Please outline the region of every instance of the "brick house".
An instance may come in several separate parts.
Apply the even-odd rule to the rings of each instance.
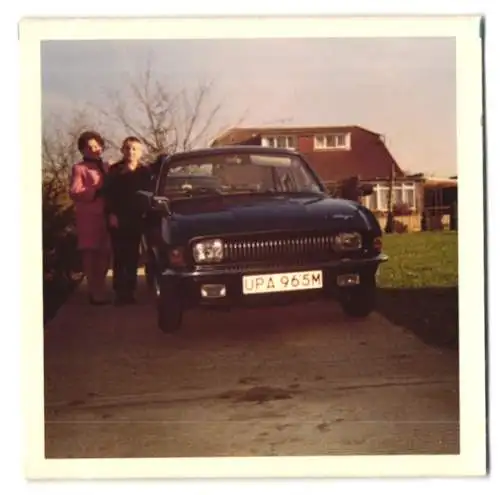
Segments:
[[[331,188],[340,181],[357,176],[361,183],[373,184],[374,189],[372,194],[363,198],[362,201],[383,220],[388,210],[389,189],[392,173],[394,177],[394,204],[404,206],[410,216],[418,217],[423,207],[423,186],[425,179],[420,176],[409,176],[404,173],[386,146],[382,135],[359,126],[324,126],[320,127],[275,127],[231,128],[212,141],[211,147],[240,144],[269,146],[294,149],[302,153],[325,184]]]

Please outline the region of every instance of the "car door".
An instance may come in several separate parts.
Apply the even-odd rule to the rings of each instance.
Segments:
[[[161,241],[161,224],[164,210],[157,205],[153,198],[159,194],[158,188],[160,175],[163,163],[167,157],[161,155],[151,166],[152,173],[148,191],[150,195],[145,204],[144,227],[141,243],[145,259],[145,264],[146,278],[150,286],[153,282],[155,272],[158,266],[157,259]]]

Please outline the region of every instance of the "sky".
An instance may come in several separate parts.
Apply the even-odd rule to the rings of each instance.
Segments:
[[[455,40],[451,38],[319,38],[313,39],[295,38],[291,39],[239,39],[112,41],[46,41],[42,43],[42,113],[44,117],[56,115],[63,120],[88,102],[106,108],[109,103],[106,91],[123,90],[129,78],[143,75],[149,60],[155,77],[169,88],[193,90],[201,83],[214,81],[205,112],[220,102],[221,110],[214,124],[218,130],[239,123],[244,126],[275,125],[359,125],[384,135],[388,148],[402,169],[414,173],[422,172],[439,176],[456,175],[456,79]],[[108,129],[99,129],[105,135]]]

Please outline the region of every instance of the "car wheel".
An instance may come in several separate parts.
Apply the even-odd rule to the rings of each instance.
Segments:
[[[376,293],[377,289],[375,273],[361,274],[361,280],[359,285],[352,287],[339,289],[339,302],[344,313],[350,317],[359,318],[366,318],[375,309],[376,303]]]
[[[178,296],[176,295],[174,290],[163,286],[159,287],[156,283],[157,289],[157,308],[158,326],[163,333],[172,333],[176,331],[181,327],[183,312],[182,302]]]

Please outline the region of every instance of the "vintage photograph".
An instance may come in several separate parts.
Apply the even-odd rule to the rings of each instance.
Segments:
[[[453,35],[341,36],[216,36],[167,37],[107,39],[96,29],[95,39],[42,39],[39,44],[40,96],[40,155],[43,289],[43,448],[45,459],[246,458],[341,456],[459,456],[463,451],[461,375],[463,336],[459,291],[459,237],[465,235],[458,198],[468,202],[459,158],[458,39]],[[484,324],[476,327],[478,339],[484,339]],[[468,93],[480,103],[481,94]]]

